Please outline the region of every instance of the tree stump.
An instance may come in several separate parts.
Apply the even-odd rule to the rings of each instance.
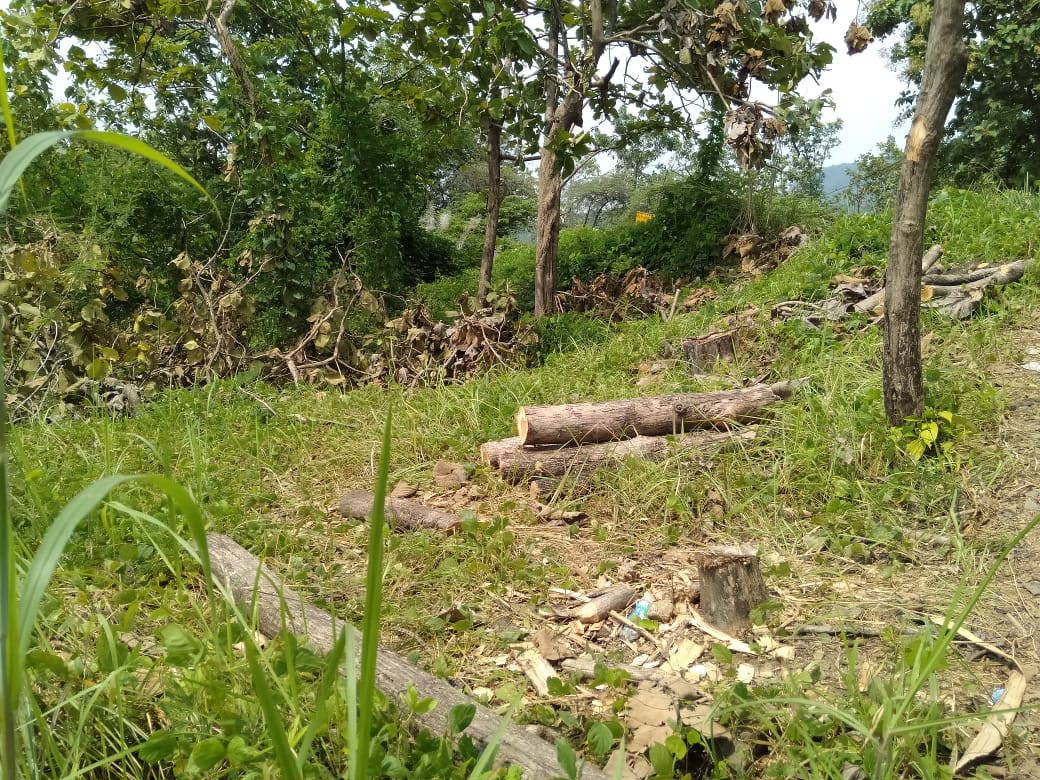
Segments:
[[[711,333],[704,336],[685,338],[682,343],[682,354],[689,369],[695,372],[701,372],[711,370],[717,361],[731,361],[735,359],[737,342],[737,332],[731,329],[726,331]]]
[[[751,627],[750,615],[751,609],[765,602],[769,595],[761,572],[756,548],[750,545],[712,547],[699,557],[701,614],[708,623],[734,636],[739,636]]]

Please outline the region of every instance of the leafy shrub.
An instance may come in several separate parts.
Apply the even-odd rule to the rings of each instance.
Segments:
[[[599,344],[607,340],[613,331],[611,323],[603,318],[589,316],[576,312],[566,312],[553,316],[540,318],[534,322],[539,342],[532,348],[537,362],[543,361],[548,355],[558,352],[568,352],[584,346]]]

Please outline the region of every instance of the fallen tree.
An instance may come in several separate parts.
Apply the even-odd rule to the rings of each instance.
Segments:
[[[521,407],[516,416],[516,425],[522,445],[560,445],[608,442],[639,436],[659,436],[682,433],[693,429],[723,427],[732,422],[748,422],[760,419],[764,416],[763,410],[770,405],[789,398],[806,380],[791,380],[783,382],[724,391],[641,397],[631,399],[558,405]]]
[[[230,538],[220,534],[208,534],[208,542],[214,578],[219,585],[226,586],[235,602],[245,615],[255,615],[260,632],[272,640],[285,629],[303,637],[320,652],[328,654],[342,630],[354,630],[351,626],[306,603],[253,555]],[[434,735],[449,733],[448,716],[453,707],[460,704],[475,705],[476,713],[467,731],[478,746],[486,745],[502,726],[502,718],[444,681],[420,669],[388,650],[380,647],[376,663],[376,686],[393,700],[413,687],[419,697],[431,697],[438,705],[428,712],[412,716]],[[509,725],[503,730],[496,757],[496,765],[513,764],[523,769],[524,777],[533,780],[549,780],[561,776],[554,745],[521,727]],[[581,776],[587,780],[607,780],[608,775],[596,766],[585,764]],[[360,633],[356,631],[358,647],[361,643]]]

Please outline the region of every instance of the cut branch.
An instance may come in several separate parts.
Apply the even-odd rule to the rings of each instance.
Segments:
[[[429,529],[447,532],[453,532],[461,526],[461,519],[455,515],[405,499],[398,499],[387,497],[385,503],[385,513],[387,521],[396,529],[418,530]],[[338,510],[341,515],[348,518],[364,520],[370,518],[374,505],[374,495],[370,492],[362,490],[351,490],[341,498]]]

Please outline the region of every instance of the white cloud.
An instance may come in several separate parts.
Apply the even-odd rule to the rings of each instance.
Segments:
[[[849,56],[843,35],[855,17],[856,6],[839,2],[837,22],[824,21],[813,25],[814,35],[835,47],[834,61],[821,77],[818,87],[810,81],[802,84],[804,94],[811,97],[828,88],[832,90],[835,112],[828,119],[836,117],[843,121],[839,144],[831,153],[828,163],[851,163],[861,154],[872,151],[890,135],[895,136],[897,145],[902,147],[909,128],[909,122],[896,122],[900,110],[894,104],[906,85],[890,67],[878,41],[874,41],[864,52]]]

